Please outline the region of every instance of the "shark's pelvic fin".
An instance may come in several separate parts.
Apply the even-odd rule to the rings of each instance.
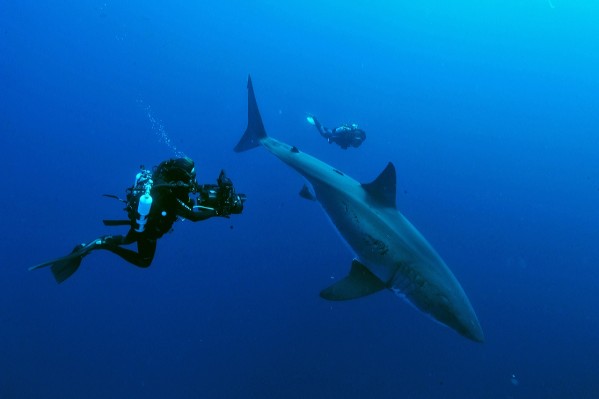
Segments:
[[[356,259],[353,259],[350,272],[348,276],[325,289],[321,291],[320,296],[325,299],[333,301],[350,300],[366,296],[382,290],[386,288],[385,284]]]
[[[255,96],[252,83],[251,76],[248,76],[248,81],[247,85],[248,91],[248,124],[245,132],[238,144],[234,147],[234,151],[241,152],[254,148],[260,145],[260,141],[267,136],[258,107]]]
[[[389,162],[386,167],[375,180],[370,183],[362,183],[362,186],[370,195],[373,198],[382,205],[386,207],[396,208],[396,173],[394,165],[390,162]]]
[[[316,201],[316,198],[312,191],[310,189],[305,183],[299,193],[299,195],[303,198],[313,201]]]

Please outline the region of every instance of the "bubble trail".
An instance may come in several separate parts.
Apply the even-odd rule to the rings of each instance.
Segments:
[[[163,123],[155,117],[153,113],[150,105],[145,105],[142,100],[138,100],[138,103],[142,106],[147,117],[151,124],[151,129],[157,138],[159,143],[163,144],[173,153],[175,157],[181,158],[186,156],[184,152],[178,149],[172,140],[165,128]]]

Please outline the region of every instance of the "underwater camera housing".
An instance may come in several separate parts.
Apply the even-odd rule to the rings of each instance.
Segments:
[[[241,214],[243,210],[243,205],[247,197],[245,194],[237,193],[236,192],[232,182],[226,175],[224,171],[221,171],[216,184],[208,184],[198,185],[197,190],[198,194],[197,203],[199,206],[211,208],[215,209],[219,215]]]

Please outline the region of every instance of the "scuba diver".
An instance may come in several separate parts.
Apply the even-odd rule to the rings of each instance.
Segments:
[[[114,253],[133,265],[144,268],[149,267],[154,257],[158,239],[171,230],[174,223],[179,218],[190,220],[194,222],[217,216],[228,218],[230,214],[240,214],[243,210],[243,204],[247,197],[243,194],[237,194],[230,179],[221,171],[216,184],[198,184],[193,160],[187,157],[165,160],[150,172],[142,166],[140,172],[136,175],[135,184],[126,190],[126,200],[113,195],[103,195],[108,197],[117,199],[125,203],[128,219],[124,220],[103,220],[105,226],[117,226],[126,225],[131,227],[126,235],[109,235],[100,237],[88,243],[77,245],[69,255],[31,267],[29,271],[50,266],[55,279],[59,283],[63,282],[77,270],[83,258],[94,250],[103,249]],[[137,243],[137,252],[121,246]],[[191,194],[197,195],[195,204]]]
[[[350,146],[357,148],[361,145],[366,138],[364,130],[360,129],[356,123],[349,124],[345,124],[336,128],[332,129],[325,127],[312,115],[308,115],[307,118],[308,122],[316,127],[322,137],[326,138],[330,144],[335,143],[339,145],[342,149],[346,149]]]

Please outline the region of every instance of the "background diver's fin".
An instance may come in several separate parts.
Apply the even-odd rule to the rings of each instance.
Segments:
[[[355,258],[352,262],[350,273],[343,279],[335,283],[322,291],[321,290],[320,296],[325,299],[333,301],[350,300],[366,296],[382,290],[386,287],[384,283]]]
[[[314,201],[316,201],[316,197],[315,196],[308,186],[305,183],[299,193],[299,195],[303,198]]]
[[[309,123],[314,126],[321,132],[322,126],[321,124],[316,117],[310,114],[308,114],[308,116],[306,118],[308,122]]]

